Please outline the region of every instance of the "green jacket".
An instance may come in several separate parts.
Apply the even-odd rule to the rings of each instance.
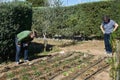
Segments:
[[[22,42],[23,41],[28,37],[29,37],[29,36],[31,32],[31,31],[30,31],[27,30],[23,31],[17,34],[17,36],[18,42]]]

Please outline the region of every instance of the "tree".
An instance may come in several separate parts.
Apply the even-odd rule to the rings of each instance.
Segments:
[[[44,27],[43,27],[42,31],[44,39],[44,51],[46,51],[47,44],[47,40],[46,36],[49,35],[50,37],[49,33],[52,34],[53,34],[59,31],[57,31],[57,26],[59,25],[55,25],[56,23],[55,24],[56,20],[58,23],[60,20],[58,17],[60,15],[56,14],[60,12],[58,12],[59,10],[58,9],[60,8],[61,2],[60,0],[50,0],[49,3],[50,5],[48,7],[44,8],[45,15],[44,16],[43,15],[44,19],[43,23],[42,23]],[[54,35],[50,35],[52,36]],[[59,20],[59,21],[58,21],[58,20]]]
[[[25,0],[32,3],[33,7],[46,6],[48,6],[48,0]]]

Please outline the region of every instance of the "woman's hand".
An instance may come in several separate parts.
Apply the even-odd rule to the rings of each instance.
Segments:
[[[20,47],[22,45],[18,44],[16,45]]]
[[[25,46],[28,46],[28,43],[26,43]]]

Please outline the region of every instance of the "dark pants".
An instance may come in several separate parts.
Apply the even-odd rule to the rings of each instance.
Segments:
[[[18,46],[18,41],[16,37],[15,41],[16,47],[16,54],[15,61],[18,62],[19,62],[20,56],[21,51],[23,50],[24,54],[24,60],[28,60],[28,46],[24,45],[27,43],[22,43],[19,45]]]
[[[107,53],[112,53],[112,50],[110,42],[110,34],[104,34],[104,39],[105,49]]]

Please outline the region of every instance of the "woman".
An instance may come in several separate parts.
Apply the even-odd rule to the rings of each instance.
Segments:
[[[109,16],[103,16],[103,21],[100,27],[100,28],[104,35],[104,40],[105,48],[107,55],[113,56],[112,55],[112,50],[110,42],[110,37],[111,33],[115,32],[118,27],[118,25],[115,21],[110,19]]]
[[[27,30],[26,30],[24,31],[23,31],[17,34],[15,41],[16,45],[16,55],[15,59],[17,64],[19,64],[20,53],[22,49],[23,51],[24,49],[24,62],[28,62],[29,61],[28,58],[28,48],[30,41],[31,41],[35,38],[33,37],[36,37],[36,32]]]

